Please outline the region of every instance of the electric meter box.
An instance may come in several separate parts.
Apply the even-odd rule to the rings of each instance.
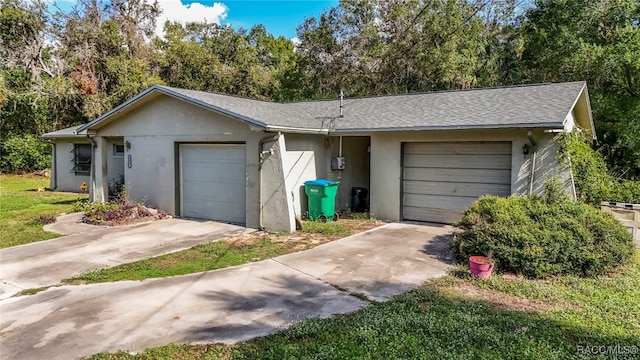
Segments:
[[[333,157],[331,161],[331,169],[334,170],[344,170],[346,166],[345,158],[343,157]]]

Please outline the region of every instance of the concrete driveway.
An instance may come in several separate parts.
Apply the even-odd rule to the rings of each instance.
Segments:
[[[212,241],[252,230],[238,226],[210,221],[199,221],[176,219],[168,219],[130,226],[123,226],[108,228],[76,223],[77,215],[71,214],[61,219],[46,230],[73,234],[64,237],[12,247],[0,250],[0,300],[9,297],[24,289],[44,287],[57,284],[63,279],[88,271],[157,256],[189,248],[195,245]]]
[[[444,275],[452,259],[448,251],[450,227],[395,223],[319,246],[310,250],[231,268],[171,278],[76,286],[56,287],[32,296],[16,297],[0,301],[0,332],[3,358],[22,359],[63,359],[78,358],[100,352],[122,350],[136,351],[173,342],[236,342],[268,334],[303,319],[351,312],[370,305],[352,293],[363,293],[371,300],[384,300],[417,286],[429,279]]]

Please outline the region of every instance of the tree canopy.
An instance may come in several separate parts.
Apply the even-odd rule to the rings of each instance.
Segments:
[[[157,84],[279,101],[336,97],[342,88],[347,96],[374,95],[533,83],[584,80],[588,83],[599,142],[595,145],[606,157],[616,176],[640,179],[640,4],[634,0],[341,0],[339,4],[316,17],[308,17],[298,27],[295,41],[271,35],[261,24],[246,30],[210,23],[156,23],[161,10],[157,2],[150,0],[79,0],[71,11],[52,11],[44,0],[0,0],[0,102],[1,140],[24,134],[38,135],[56,129],[89,121],[152,85]],[[165,35],[161,38],[154,36],[156,26],[164,27]]]

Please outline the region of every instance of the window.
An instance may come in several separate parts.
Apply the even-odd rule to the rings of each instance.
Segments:
[[[113,144],[113,156],[122,157],[124,156],[125,148],[123,144]]]
[[[74,144],[73,155],[74,153],[73,160],[74,166],[72,171],[77,175],[90,175],[91,165],[91,144]]]

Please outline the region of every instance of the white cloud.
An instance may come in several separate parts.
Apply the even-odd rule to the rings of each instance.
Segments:
[[[215,2],[210,6],[195,2],[190,4],[185,5],[179,0],[159,0],[159,4],[162,9],[162,13],[157,20],[156,36],[163,36],[164,32],[164,25],[167,20],[177,22],[184,24],[188,22],[204,22],[220,24],[220,22],[226,18],[228,11],[228,7],[222,3]]]

